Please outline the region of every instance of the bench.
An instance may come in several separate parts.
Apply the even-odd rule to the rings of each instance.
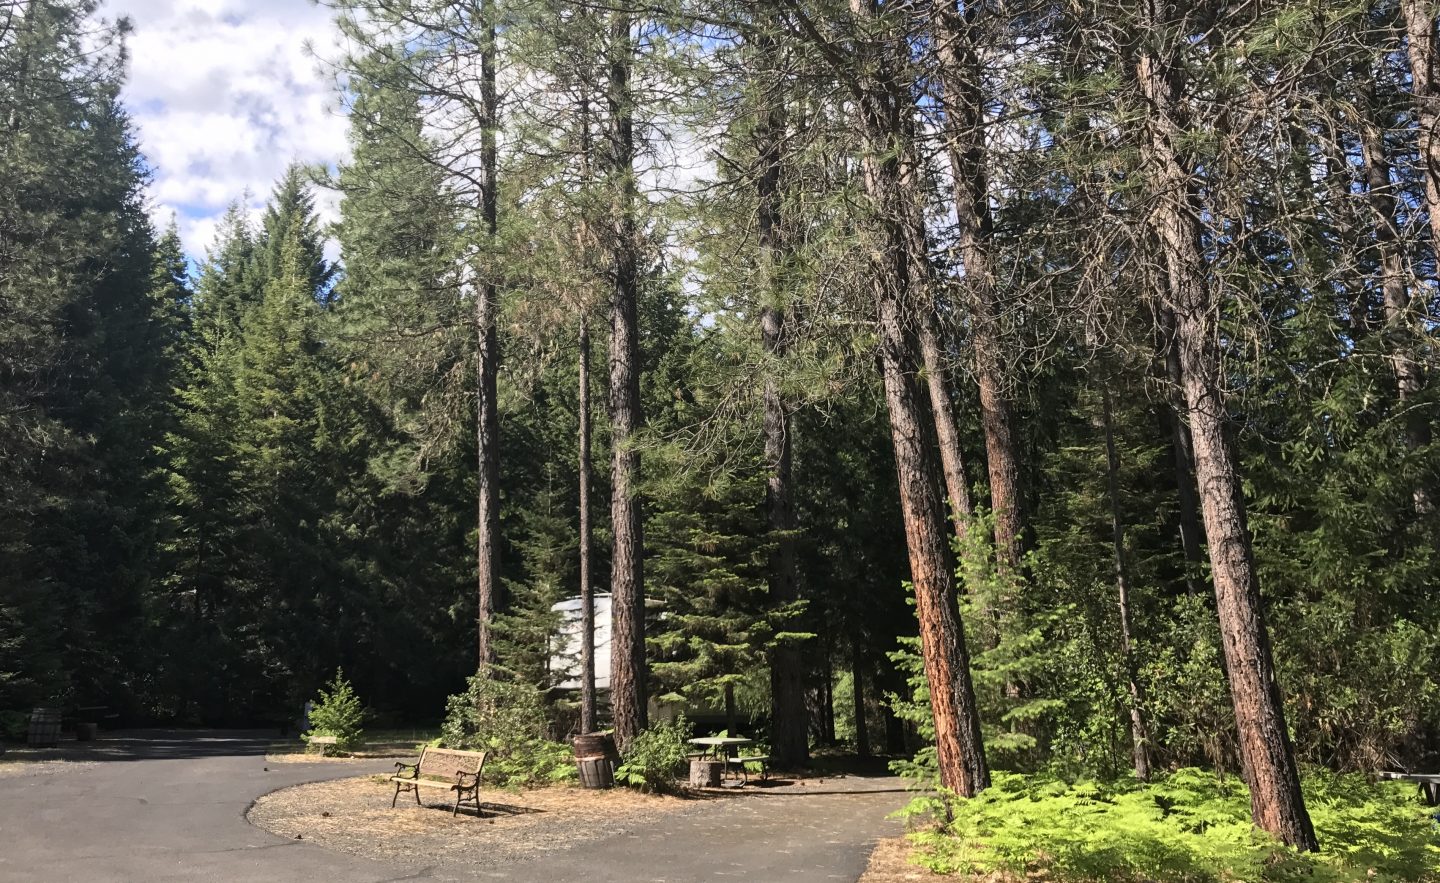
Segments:
[[[306,738],[306,752],[312,747],[318,746],[322,756],[326,755],[329,749],[337,745],[338,741],[338,737],[331,735],[311,735]]]
[[[760,775],[761,781],[768,781],[768,764],[770,760],[769,755],[753,755],[749,756],[734,756],[726,759],[727,767],[734,767],[741,778],[743,784],[748,784],[748,770],[745,764],[756,763],[760,764]]]
[[[415,764],[396,763],[396,774],[390,778],[397,788],[391,802],[393,809],[401,792],[414,792],[417,805],[421,805],[419,787],[443,788],[455,792],[455,803],[452,815],[457,815],[461,804],[473,804],[479,816],[483,816],[479,795],[480,780],[487,753],[430,747],[426,747]]]

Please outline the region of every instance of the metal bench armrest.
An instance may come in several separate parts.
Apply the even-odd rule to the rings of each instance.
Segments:
[[[479,772],[472,773],[461,770],[456,770],[456,783],[455,788],[460,791],[466,791],[478,789],[480,778]]]
[[[413,764],[400,762],[395,762],[396,772],[397,776],[402,775],[405,769],[411,770],[410,778],[418,778],[419,770],[419,761]]]

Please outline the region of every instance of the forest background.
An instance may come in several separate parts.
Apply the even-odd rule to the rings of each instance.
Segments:
[[[352,158],[338,169],[291,169],[258,221],[234,209],[198,269],[147,213],[147,167],[120,97],[126,28],[85,0],[3,0],[0,20],[0,709],[57,701],[120,708],[128,719],[227,724],[283,720],[340,666],[372,706],[399,719],[436,719],[480,659],[501,676],[547,688],[554,601],[609,590],[617,608],[613,717],[623,742],[644,728],[648,695],[715,703],[767,721],[776,752],[793,760],[837,737],[903,754],[916,747],[909,674],[920,677],[941,781],[964,794],[987,782],[988,766],[1101,774],[1203,763],[1288,789],[1295,761],[1348,770],[1424,763],[1440,750],[1440,659],[1435,368],[1440,191],[1435,14],[1425,3],[977,4],[830,2],[336,2],[344,55],[322,58],[350,122]],[[339,222],[323,227],[313,205],[319,187],[342,194]],[[1267,828],[1303,846],[1305,825],[1281,811]]]

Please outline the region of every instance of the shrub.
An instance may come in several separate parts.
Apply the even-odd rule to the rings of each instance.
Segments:
[[[575,777],[576,771],[570,746],[547,739],[547,718],[541,692],[533,687],[478,674],[469,679],[467,691],[449,697],[446,717],[439,740],[445,747],[488,752],[484,772],[484,780],[495,785],[515,788],[562,781]]]
[[[338,668],[331,683],[319,690],[316,704],[309,714],[310,730],[301,736],[307,743],[312,736],[332,736],[336,738],[335,749],[340,752],[352,752],[363,745],[363,724],[367,715],[360,699],[343,675],[343,671]]]
[[[676,778],[687,759],[687,742],[691,734],[691,726],[682,715],[672,721],[655,724],[635,737],[615,773],[616,779],[622,784],[647,792],[654,792],[673,789]]]
[[[912,835],[920,848],[916,859],[933,871],[1010,879],[1040,878],[1061,883],[1177,881],[1184,883],[1247,883],[1371,881],[1375,883],[1432,883],[1440,879],[1440,838],[1424,807],[1407,787],[1394,783],[1371,784],[1359,775],[1310,774],[1305,781],[1307,803],[1321,843],[1320,854],[1299,853],[1252,828],[1248,792],[1238,777],[1222,779],[1201,769],[1182,769],[1146,786],[1130,780],[1069,783],[1051,776],[994,772],[992,786],[973,799],[950,801],[953,822],[945,829]]]

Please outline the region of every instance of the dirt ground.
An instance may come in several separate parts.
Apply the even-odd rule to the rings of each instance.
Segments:
[[[1025,876],[1023,880],[1015,876],[998,873],[981,876],[972,875],[968,876],[937,874],[909,861],[912,849],[907,837],[900,836],[880,840],[871,854],[867,868],[857,883],[941,883],[946,880],[955,883],[1044,883],[1052,878],[1040,872]]]
[[[24,774],[29,775],[54,773],[80,765],[85,765],[84,761],[52,760],[35,760],[23,755],[9,754],[0,757],[0,778]]]
[[[459,864],[523,858],[545,850],[560,849],[591,839],[613,836],[667,813],[681,812],[698,802],[670,796],[644,795],[622,788],[599,791],[560,786],[520,792],[482,789],[485,817],[478,817],[468,808],[453,818],[442,789],[421,790],[422,806],[416,806],[413,794],[402,794],[394,809],[390,805],[395,787],[383,776],[364,776],[298,786],[264,795],[250,809],[246,817],[259,827],[286,838],[303,839],[328,848],[378,859],[417,858],[428,864]]]
[[[911,881],[937,881],[945,878],[941,875],[934,874],[922,867],[909,863],[910,846],[905,836],[881,839],[871,854],[867,868],[859,883],[911,883]]]
[[[266,761],[273,763],[296,763],[343,762],[358,759],[380,759],[393,758],[411,760],[421,753],[419,742],[424,740],[394,738],[366,739],[365,746],[349,754],[332,756],[316,748],[311,748],[301,739],[288,739],[272,741],[266,750]]]

